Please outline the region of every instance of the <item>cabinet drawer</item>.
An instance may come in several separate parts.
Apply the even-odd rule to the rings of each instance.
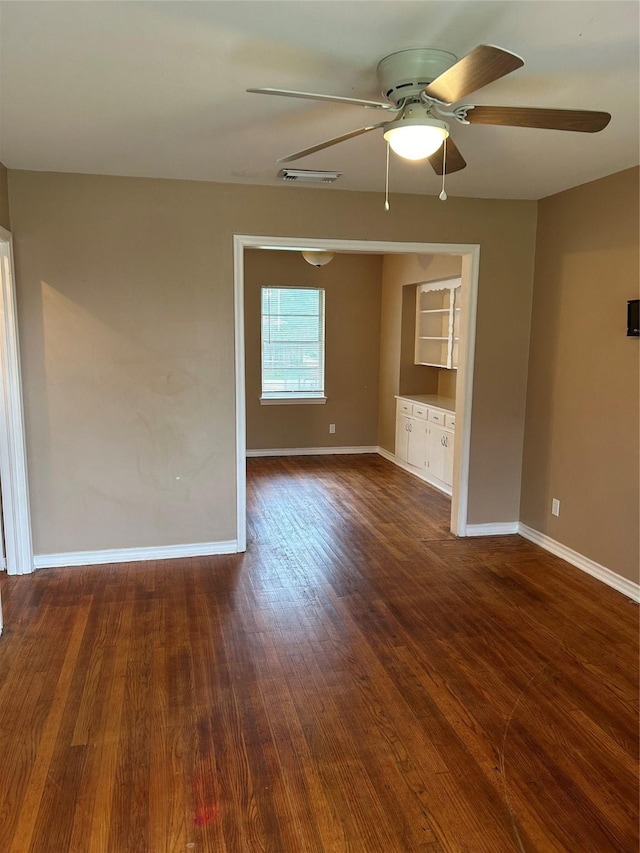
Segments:
[[[445,414],[445,427],[453,429],[455,426],[455,422],[456,418],[455,414]]]
[[[444,425],[445,421],[445,414],[442,410],[437,410],[429,409],[428,419],[433,422]]]
[[[411,415],[412,413],[412,404],[404,400],[398,399],[397,404],[397,412],[406,414]]]
[[[413,404],[413,408],[412,413],[414,417],[422,419],[427,420],[428,416],[428,409],[421,405]]]

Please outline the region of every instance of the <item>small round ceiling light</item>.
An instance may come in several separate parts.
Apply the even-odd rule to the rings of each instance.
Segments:
[[[303,258],[311,265],[319,268],[329,263],[334,258],[334,253],[329,251],[319,250],[308,250],[302,252]]]

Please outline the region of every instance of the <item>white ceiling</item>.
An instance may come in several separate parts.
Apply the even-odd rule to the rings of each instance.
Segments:
[[[523,2],[364,0],[273,0],[217,2],[112,2],[1,2],[0,158],[9,168],[173,178],[268,185],[280,184],[276,158],[381,119],[380,113],[353,106],[245,94],[246,87],[275,87],[378,99],[376,65],[383,56],[407,47],[434,46],[462,56],[481,43],[497,44],[524,57],[526,66],[468,98],[470,103],[604,110],[612,114],[611,124],[599,134],[456,125],[451,132],[469,166],[446,180],[448,195],[537,199],[639,163],[639,4],[633,0],[555,0]],[[333,186],[318,189],[384,190],[385,144],[378,130],[289,164],[297,168],[342,170],[345,175]],[[391,191],[438,194],[440,180],[428,165],[391,159]]]

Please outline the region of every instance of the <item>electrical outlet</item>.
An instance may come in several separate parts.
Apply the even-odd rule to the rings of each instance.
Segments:
[[[336,425],[334,424],[329,424],[329,433],[331,434],[335,434],[336,430]]]
[[[559,516],[560,512],[560,501],[556,498],[552,499],[552,506],[551,511],[553,516]]]

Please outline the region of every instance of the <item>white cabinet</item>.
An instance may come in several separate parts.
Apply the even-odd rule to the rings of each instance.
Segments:
[[[460,307],[461,277],[456,277],[417,285],[416,297],[415,364],[453,369],[457,369],[460,322]]]
[[[436,407],[426,403],[418,403],[405,398],[397,398],[395,458],[401,465],[446,493],[451,494],[453,479],[453,466],[455,415],[452,411]]]
[[[399,412],[396,421],[396,455],[401,461],[419,469],[424,469],[426,462],[427,424],[425,420],[419,417],[412,417]]]

